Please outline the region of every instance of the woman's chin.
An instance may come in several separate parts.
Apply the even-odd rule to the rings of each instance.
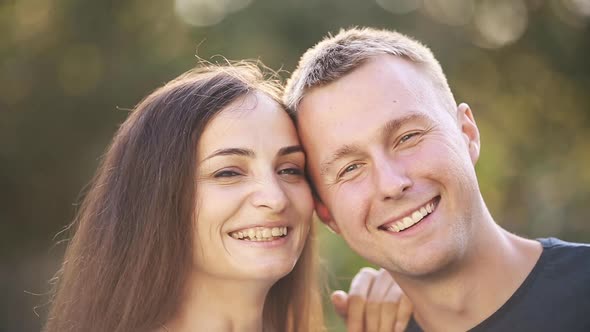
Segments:
[[[253,263],[248,266],[241,266],[238,273],[246,278],[254,280],[261,280],[259,281],[267,280],[274,283],[288,274],[292,271],[295,265],[296,260],[283,260],[281,261],[275,261],[261,262]]]

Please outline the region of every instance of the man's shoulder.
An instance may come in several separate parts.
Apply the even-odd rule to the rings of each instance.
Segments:
[[[513,295],[498,311],[470,331],[475,332],[486,331],[588,331],[590,326],[590,316],[585,313],[590,304],[590,244],[577,243],[564,241],[556,238],[541,238],[536,240],[540,242],[543,248],[542,254],[538,262],[525,281]],[[419,326],[413,319],[408,326],[407,332],[422,332]]]
[[[566,250],[564,251],[577,250],[583,252],[590,252],[590,244],[584,243],[569,242],[553,237],[547,238],[538,238],[537,241],[539,241],[545,249],[550,250]]]
[[[590,244],[570,242],[565,241],[555,238],[540,238],[536,240],[539,241],[543,247],[543,252],[542,257],[548,261],[553,262],[560,261],[564,263],[575,261],[590,261]]]
[[[566,271],[575,272],[580,278],[590,280],[590,244],[578,243],[564,241],[556,238],[542,238],[538,240],[544,248],[538,265],[541,265],[546,272],[553,270],[557,273],[564,274]]]
[[[491,316],[472,330],[473,332],[488,331],[589,331],[590,325],[590,317],[586,312],[590,304],[590,245],[586,244],[569,242],[554,238],[537,239],[543,247],[543,251],[539,260],[525,281],[505,304]]]

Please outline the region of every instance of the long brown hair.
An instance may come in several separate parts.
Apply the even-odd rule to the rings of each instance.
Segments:
[[[153,92],[138,104],[117,132],[100,165],[71,228],[73,234],[66,251],[63,264],[55,278],[55,291],[44,332],[83,331],[111,331],[116,332],[156,330],[176,314],[184,298],[183,294],[192,265],[195,189],[195,165],[198,139],[211,119],[235,99],[255,91],[262,91],[280,103],[280,86],[266,79],[258,64],[241,62],[227,66],[205,65],[184,74]],[[275,284],[268,294],[263,314],[265,329],[299,332],[324,330],[318,281],[318,254],[315,247],[314,231],[312,227],[301,256],[293,271]]]

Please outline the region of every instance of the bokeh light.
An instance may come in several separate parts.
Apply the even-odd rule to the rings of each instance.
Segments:
[[[505,46],[515,42],[523,35],[527,27],[528,19],[528,14],[526,6],[522,0],[482,0],[476,7],[474,22],[476,33],[474,36],[474,43],[481,47],[490,48],[497,48]]]
[[[384,9],[392,13],[397,14],[406,14],[416,10],[422,6],[423,0],[376,0],[377,4]]]
[[[571,12],[579,14],[581,16],[590,16],[590,0],[562,0],[562,1],[567,9],[568,8]]]
[[[222,21],[225,17],[227,15],[245,8],[253,1],[251,0],[175,0],[175,13],[186,23],[195,26],[209,26],[217,24]]]
[[[472,19],[474,11],[474,4],[473,0],[425,0],[424,4],[424,8],[427,14],[433,19],[438,22],[452,26],[462,26],[468,24]]]
[[[562,23],[574,28],[583,28],[587,26],[590,21],[590,0],[556,0],[554,1],[550,1],[549,4],[554,14],[559,18]]]
[[[51,21],[56,16],[53,12],[53,1],[49,0],[45,1],[29,0],[19,0],[14,3],[14,17],[17,27],[14,31],[16,40],[26,40],[44,32],[45,32]]]

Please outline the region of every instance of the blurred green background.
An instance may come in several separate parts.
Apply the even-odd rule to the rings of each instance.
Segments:
[[[482,154],[478,167],[481,189],[497,222],[513,232],[532,237],[554,235],[570,241],[590,242],[590,171],[586,168],[590,163],[590,0],[493,0],[483,1],[455,0],[363,0],[179,0],[173,1],[5,0],[0,3],[0,253],[0,331],[38,331],[45,317],[49,280],[58,267],[65,245],[56,243],[55,234],[71,221],[83,187],[88,183],[109,140],[130,109],[147,93],[196,64],[195,55],[215,61],[220,54],[230,59],[257,58],[288,76],[302,53],[327,33],[355,25],[395,29],[410,35],[429,45],[442,63],[458,101],[467,101],[472,107],[482,135]],[[330,287],[347,287],[352,275],[366,263],[350,252],[344,242],[321,227],[322,256],[330,273]],[[331,317],[328,326],[334,331],[344,330],[338,320]]]

